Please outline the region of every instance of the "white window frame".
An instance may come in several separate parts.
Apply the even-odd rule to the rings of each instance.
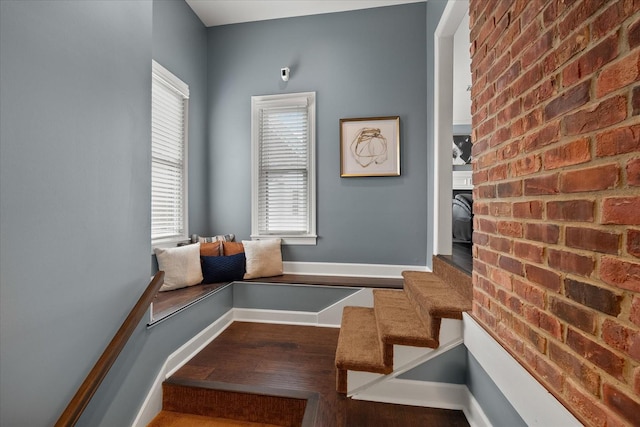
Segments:
[[[316,182],[315,113],[316,109],[315,102],[316,92],[286,94],[257,96],[252,96],[251,101],[252,113],[251,136],[252,179],[251,194],[252,205],[251,214],[251,239],[256,240],[271,238],[281,238],[284,245],[315,245],[317,240],[316,227]],[[307,232],[302,234],[260,233],[259,228],[259,214],[260,158],[260,110],[271,107],[281,107],[301,105],[306,102],[308,118],[308,143],[307,176],[308,194],[307,206],[308,210],[307,217]]]
[[[182,225],[181,229],[171,236],[159,237],[154,238],[152,233],[152,247],[168,247],[188,240],[189,230],[188,215],[188,128],[189,86],[161,65],[152,59],[152,84],[159,83],[183,98],[183,123],[182,148],[183,152],[182,161],[182,190],[181,194],[182,198],[181,202],[182,206]],[[151,218],[153,231],[153,206]],[[154,143],[153,132],[152,133],[152,148]],[[152,153],[152,166],[154,161]],[[153,177],[152,179],[152,189],[153,187]]]

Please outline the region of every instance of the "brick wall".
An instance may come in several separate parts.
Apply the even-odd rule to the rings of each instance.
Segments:
[[[474,316],[584,424],[598,426],[640,424],[640,0],[470,0],[473,87],[472,94],[475,217],[474,252]]]

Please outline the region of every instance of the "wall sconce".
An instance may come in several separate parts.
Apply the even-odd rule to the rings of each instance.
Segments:
[[[285,68],[281,68],[280,73],[281,71],[281,77],[284,82],[287,82],[289,79],[290,74],[290,70],[289,67],[283,67]]]

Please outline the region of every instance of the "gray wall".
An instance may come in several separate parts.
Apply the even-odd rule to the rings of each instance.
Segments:
[[[209,217],[208,157],[208,147],[206,135],[207,105],[207,43],[206,28],[187,4],[182,0],[154,0],[153,5],[153,59],[159,63],[190,86],[188,137],[188,172],[189,234],[209,235],[211,231]]]
[[[206,157],[204,120],[206,108],[205,30],[184,2],[114,1],[4,1],[0,1],[0,264],[0,426],[46,426],[54,422],[147,285],[150,275],[150,77],[152,53],[195,88],[192,104],[190,131],[202,158]],[[78,424],[93,426],[130,425],[157,372],[168,355],[230,308],[233,295],[230,289],[147,331],[142,321]],[[197,181],[207,168],[191,168],[191,189],[197,194],[207,193]],[[206,229],[206,203],[201,201],[191,222]]]
[[[257,95],[312,91],[317,91],[317,228],[319,237],[317,246],[290,246],[283,249],[284,260],[298,261],[425,265],[427,239],[427,188],[426,99],[425,2],[375,9],[214,27],[209,29],[209,73],[210,219],[214,233],[234,233],[240,238],[249,238],[250,231],[250,96]],[[383,116],[399,115],[401,120],[401,177],[340,178],[339,118]],[[291,77],[288,83],[281,82],[278,71],[285,66],[291,67]]]

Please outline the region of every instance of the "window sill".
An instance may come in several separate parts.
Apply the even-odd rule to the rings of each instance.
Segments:
[[[251,240],[257,240],[274,239],[278,238],[282,239],[282,245],[317,245],[317,235],[292,236],[282,235],[264,235],[266,236],[258,235],[251,235]]]

